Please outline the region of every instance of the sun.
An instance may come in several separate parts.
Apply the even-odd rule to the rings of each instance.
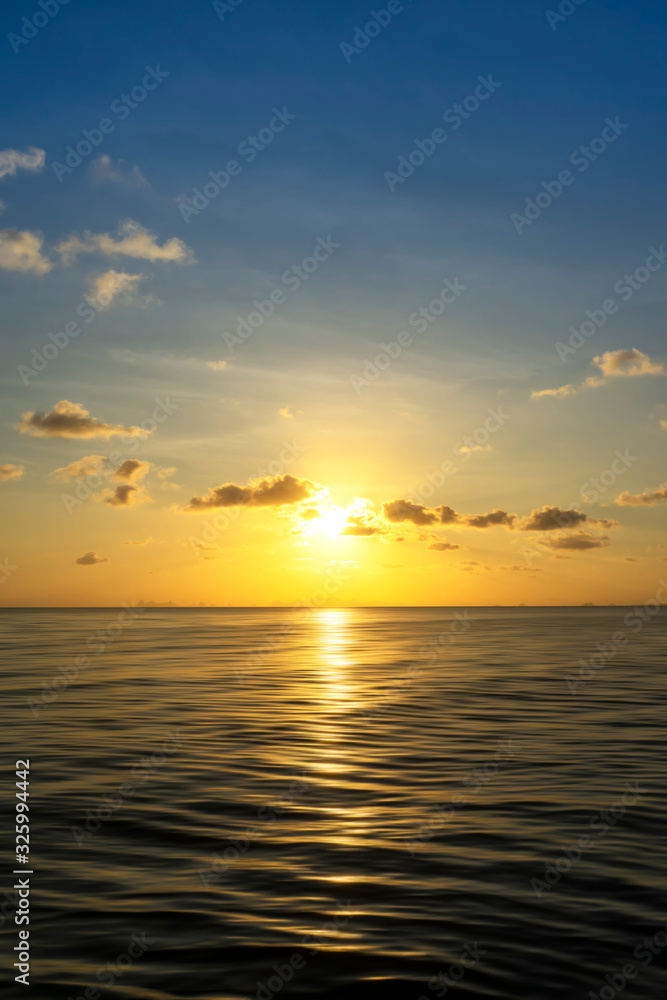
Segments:
[[[315,518],[310,522],[307,534],[315,536],[331,538],[338,537],[345,526],[348,516],[348,512],[346,508],[338,506],[333,505],[320,508],[320,513],[319,517]]]

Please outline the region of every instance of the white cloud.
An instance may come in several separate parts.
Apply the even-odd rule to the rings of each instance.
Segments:
[[[160,246],[152,233],[135,221],[128,219],[120,225],[117,239],[108,233],[94,234],[87,231],[82,239],[74,234],[59,244],[56,248],[65,264],[71,264],[80,253],[100,253],[106,256],[126,256],[136,259],[143,259],[151,261],[171,261],[181,263],[194,263],[194,253],[180,239],[173,237]]]
[[[132,274],[111,269],[106,272],[93,277],[90,282],[86,300],[99,311],[107,309],[116,301],[127,305],[135,303],[144,306],[152,303],[161,304],[160,300],[151,295],[141,296],[137,293],[139,283],[147,277],[143,274]]]
[[[125,168],[125,161],[121,159],[114,165],[109,155],[103,155],[91,163],[90,174],[94,182],[99,183],[107,182],[137,187],[151,187],[143,176],[138,166],[130,168]]]
[[[43,237],[41,233],[11,229],[0,230],[0,268],[5,270],[29,272],[44,274],[52,269],[53,264],[49,259],[42,255]]]
[[[0,179],[10,175],[15,175],[19,169],[35,172],[41,170],[45,164],[45,151],[35,147],[29,147],[28,151],[24,152],[13,149],[8,149],[0,151]]]

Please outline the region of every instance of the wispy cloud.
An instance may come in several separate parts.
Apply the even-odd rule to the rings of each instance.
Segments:
[[[25,466],[21,465],[8,464],[0,465],[0,481],[8,481],[21,478],[24,474],[25,470]]]
[[[143,176],[138,166],[127,168],[123,159],[118,160],[115,165],[108,155],[102,155],[91,163],[89,172],[90,176],[95,183],[111,183],[129,186],[149,188],[149,183]]]
[[[536,391],[531,394],[531,399],[550,397],[562,398],[573,395],[582,389],[598,388],[607,385],[610,380],[621,377],[637,377],[649,375],[663,375],[667,374],[663,363],[654,360],[637,349],[633,348],[606,352],[594,358],[592,363],[598,368],[601,374],[588,377],[583,383],[578,386],[567,384],[555,389],[549,389]]]
[[[45,150],[34,147],[29,147],[27,151],[23,152],[13,149],[8,149],[0,151],[0,179],[12,175],[16,174],[18,170],[25,170],[33,172],[37,172],[44,168],[45,162]]]
[[[632,494],[627,491],[619,495],[614,502],[620,506],[654,506],[667,500],[667,483],[663,483],[658,487],[654,489],[648,489],[638,494]]]
[[[117,302],[128,305],[136,303],[143,306],[151,304],[161,304],[159,299],[150,294],[143,296],[138,294],[139,283],[147,277],[142,274],[132,274],[111,269],[90,279],[88,292],[85,297],[87,302],[92,305],[99,311],[106,310],[113,304]]]
[[[82,238],[74,234],[59,244],[56,248],[65,264],[71,264],[81,253],[99,253],[105,256],[123,256],[151,261],[175,262],[185,264],[194,263],[195,259],[192,250],[179,238],[173,237],[160,246],[154,234],[129,218],[119,226],[117,238],[107,233],[95,234],[87,231]]]

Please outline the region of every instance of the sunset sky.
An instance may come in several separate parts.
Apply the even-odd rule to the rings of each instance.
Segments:
[[[63,7],[29,38],[21,37],[23,11],[6,12],[0,178],[0,265],[2,378],[0,476],[3,528],[0,553],[0,604],[8,606],[101,606],[140,601],[240,606],[303,602],[360,605],[630,604],[651,599],[667,574],[667,416],[664,9],[656,3],[580,4],[567,18],[531,4],[296,4],[251,0],[183,5],[169,2]]]

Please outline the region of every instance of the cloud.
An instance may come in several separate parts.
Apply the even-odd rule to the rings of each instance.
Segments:
[[[134,547],[147,545],[153,542],[155,540],[151,537],[143,539],[131,540],[125,540],[121,543],[126,546],[130,546]]]
[[[588,519],[586,513],[575,509],[563,509],[557,506],[545,506],[540,509],[534,509],[531,514],[521,519],[517,525],[518,529],[522,531],[547,531],[576,527]]]
[[[355,536],[360,537],[370,537],[385,533],[385,529],[369,518],[367,513],[363,513],[358,515],[350,515],[347,520],[346,524],[340,532],[341,535]]]
[[[496,525],[504,525],[511,528],[516,515],[497,509],[492,512],[479,515],[467,514],[459,514],[450,506],[442,505],[431,509],[404,499],[400,499],[383,503],[383,510],[385,518],[390,522],[397,523],[409,522],[417,526],[423,526],[437,524],[457,524],[464,526],[479,528],[484,528]]]
[[[138,295],[138,284],[147,277],[143,274],[132,274],[111,269],[90,279],[88,291],[85,296],[86,301],[100,311],[107,310],[116,300],[127,305],[136,303],[145,306],[153,303],[161,304],[160,300],[150,294],[143,296]]]
[[[279,415],[287,419],[293,419],[294,415],[289,411],[289,406],[285,406],[285,407],[278,410]]]
[[[39,171],[45,166],[45,150],[34,147],[30,147],[26,152],[21,152],[14,149],[8,149],[0,151],[0,179],[11,175],[15,175],[19,169],[35,172]]]
[[[576,393],[576,389],[574,385],[570,384],[566,384],[556,389],[549,389],[538,391],[531,393],[531,399],[536,399],[542,397],[550,397],[562,398]]]
[[[194,263],[195,259],[192,251],[179,238],[173,237],[160,246],[151,232],[133,220],[128,219],[119,226],[118,239],[108,234],[93,234],[88,231],[84,233],[83,239],[74,234],[59,244],[56,248],[65,264],[71,264],[80,253],[100,253],[106,256],[114,256],[121,255],[151,261],[171,261],[181,263]]]
[[[500,509],[495,509],[494,511],[480,515],[465,515],[465,524],[470,527],[481,528],[486,528],[501,525],[511,529],[516,518],[516,514],[511,514]]]
[[[557,389],[550,389],[533,392],[530,398],[535,399],[548,396],[561,398],[576,394],[581,388],[595,388],[604,386],[612,379],[616,377],[634,377],[648,375],[667,375],[664,365],[660,362],[656,362],[636,348],[604,352],[601,356],[595,356],[592,363],[599,368],[601,375],[589,376],[579,387],[572,384],[563,385]]]
[[[458,544],[454,544],[445,542],[434,542],[428,546],[429,549],[437,551],[449,551],[458,550],[462,548],[462,546]]]
[[[587,532],[581,531],[573,535],[550,538],[541,543],[551,550],[585,550],[605,547],[609,545],[609,538],[606,536],[595,536]]]
[[[217,370],[216,371],[225,369],[229,362],[222,360],[220,361],[210,361],[206,362],[207,366],[213,370]]]
[[[82,478],[92,475],[99,475],[102,471],[106,471],[104,468],[108,461],[108,457],[98,455],[85,456],[78,460],[73,461],[69,465],[55,469],[50,475],[57,479],[65,481]]]
[[[520,572],[541,572],[541,569],[522,565],[518,565],[514,565],[504,566],[498,566],[499,570],[505,571]]]
[[[667,430],[667,420],[662,420],[661,419],[660,424],[661,429],[666,430]]]
[[[490,452],[494,450],[490,444],[482,445],[473,445],[471,446],[463,444],[456,448],[454,453],[461,455],[471,454],[483,452]]]
[[[651,490],[646,490],[639,494],[632,494],[627,491],[621,494],[614,501],[616,505],[623,506],[653,506],[658,504],[667,500],[667,483],[664,483],[655,489]]]
[[[125,161],[120,159],[114,167],[109,155],[102,155],[91,163],[89,173],[94,182],[99,183],[107,182],[137,187],[151,187],[141,173],[139,167],[135,165],[130,169],[124,168]]]
[[[300,517],[305,520],[312,520],[317,518],[321,516],[320,512],[317,508],[313,507],[309,507],[302,509],[299,513]]]
[[[131,483],[125,483],[116,487],[111,494],[102,495],[103,502],[114,507],[123,507],[136,506],[144,503],[151,502],[151,498],[141,489]]]
[[[307,480],[302,480],[290,475],[260,478],[250,482],[245,488],[232,483],[227,483],[213,489],[204,497],[193,497],[183,511],[192,512],[222,507],[247,506],[253,507],[272,506],[280,507],[296,504],[308,499],[317,491],[315,485]]]
[[[99,556],[98,554],[93,551],[89,551],[84,555],[76,559],[75,563],[80,565],[89,566],[109,562],[108,558]]]
[[[128,459],[117,467],[113,475],[114,479],[130,482],[138,482],[142,480],[151,468],[151,463],[134,459]]]
[[[29,411],[22,414],[21,419],[15,426],[22,433],[40,437],[79,438],[93,438],[98,437],[108,439],[114,436],[144,437],[151,433],[139,427],[107,424],[91,417],[81,404],[63,400],[55,404],[52,410],[46,414],[35,411]]]
[[[5,464],[0,465],[0,481],[7,481],[21,478],[25,471],[25,466],[21,465]]]
[[[438,523],[438,517],[435,511],[424,506],[404,499],[399,499],[383,503],[384,518],[393,523],[409,522],[417,526],[423,526]]]
[[[607,377],[655,375],[662,375],[666,374],[663,363],[653,361],[650,357],[637,349],[610,351],[594,358],[594,362],[600,369],[603,375]]]
[[[176,471],[176,467],[169,467],[167,468],[162,468],[157,471],[157,475],[160,482],[161,489],[166,490],[178,490],[184,485],[169,481]]]
[[[44,274],[52,270],[53,264],[47,257],[42,255],[43,237],[41,233],[10,229],[0,230],[0,268],[5,270],[12,271],[32,272],[38,274]]]

